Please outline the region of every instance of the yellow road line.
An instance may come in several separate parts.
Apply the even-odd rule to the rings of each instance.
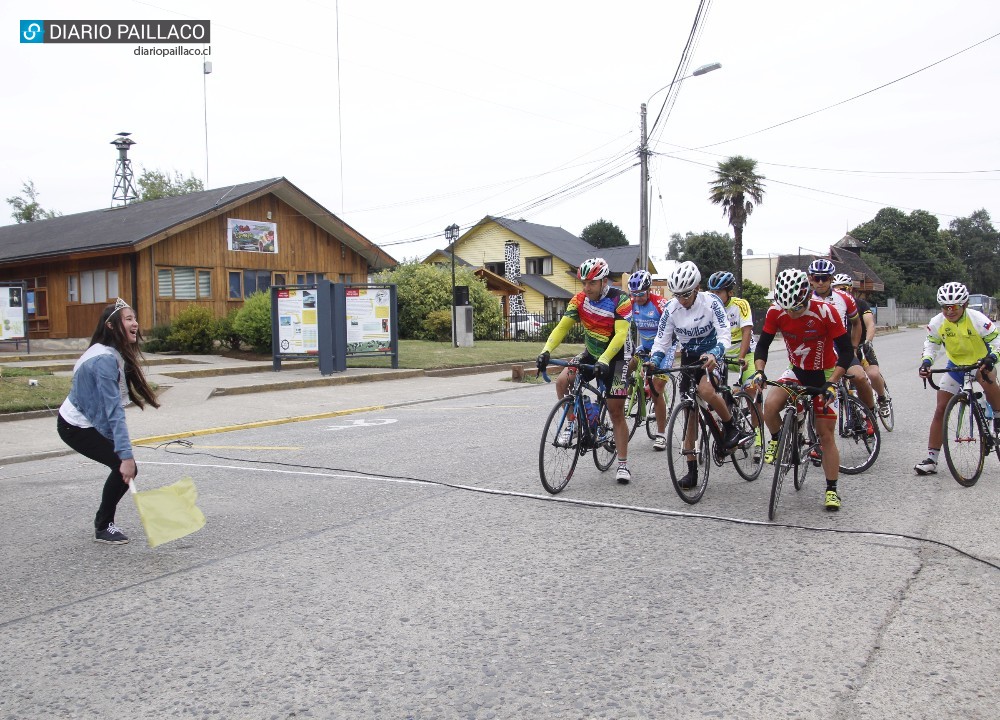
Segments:
[[[261,428],[291,423],[333,418],[353,414],[382,410],[386,406],[378,405],[303,416],[288,417],[240,424],[236,425],[216,427],[143,438],[131,441],[133,445],[154,445],[175,440],[199,436],[242,430]]]

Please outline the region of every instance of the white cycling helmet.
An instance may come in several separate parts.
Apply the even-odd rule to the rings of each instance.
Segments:
[[[835,265],[829,259],[820,258],[819,259],[813,260],[808,267],[808,275],[833,275],[836,271]]]
[[[578,276],[580,280],[598,280],[603,279],[609,276],[610,270],[606,261],[601,257],[586,259],[580,266],[578,270]]]
[[[777,275],[774,290],[774,301],[780,307],[787,310],[800,306],[808,297],[811,291],[807,274],[799,269],[791,268],[782,271]]]
[[[948,305],[952,304],[959,305],[964,305],[969,299],[969,292],[967,288],[964,284],[957,282],[948,282],[940,287],[937,292],[937,301],[939,305]]]
[[[840,273],[835,275],[832,281],[832,287],[840,287],[844,286],[853,288],[853,280],[850,275],[844,273]]]
[[[672,271],[668,278],[668,286],[670,290],[674,295],[687,293],[693,290],[699,285],[701,278],[701,274],[694,262],[689,261],[685,261]]]

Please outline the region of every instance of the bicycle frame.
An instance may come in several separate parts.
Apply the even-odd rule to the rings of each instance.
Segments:
[[[957,482],[966,487],[974,486],[981,475],[986,456],[995,450],[1000,459],[1000,439],[994,433],[989,420],[979,402],[984,392],[975,390],[976,374],[982,364],[947,367],[930,371],[924,385],[928,383],[936,390],[941,389],[930,376],[934,374],[960,372],[964,374],[961,389],[950,398],[945,408],[942,419],[943,452],[949,469]],[[961,460],[972,460],[970,467],[965,465]],[[992,382],[984,376],[985,382]]]
[[[558,366],[569,367],[575,370],[574,376],[568,389],[567,396],[572,396],[574,417],[571,421],[576,421],[579,428],[581,443],[579,447],[580,455],[585,455],[588,451],[597,447],[604,439],[596,436],[587,415],[584,399],[584,390],[591,392],[597,401],[599,408],[606,408],[605,389],[602,383],[592,384],[583,380],[582,370],[588,370],[593,371],[595,365],[582,363],[575,361],[550,360],[550,364]],[[561,431],[569,419],[566,412],[558,425]],[[545,382],[552,382],[547,373],[543,370],[542,374]]]

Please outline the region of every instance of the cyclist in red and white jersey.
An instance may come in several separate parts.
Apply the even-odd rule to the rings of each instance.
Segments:
[[[830,260],[820,258],[810,263],[808,270],[809,282],[815,295],[819,298],[834,305],[837,309],[848,331],[852,348],[858,348],[863,338],[863,329],[861,317],[853,296],[831,286],[836,268]],[[847,374],[853,382],[860,400],[877,416],[878,412],[875,403],[875,396],[869,379],[860,361],[855,355]]]
[[[762,332],[755,349],[755,365],[760,381],[765,380],[764,372],[771,343],[778,332],[782,333],[791,366],[777,381],[815,387],[826,387],[826,395],[814,399],[816,430],[823,449],[822,465],[826,476],[825,508],[832,511],[840,510],[841,502],[837,489],[839,473],[839,453],[834,436],[837,414],[837,397],[836,384],[845,373],[854,355],[844,324],[836,308],[812,294],[806,273],[798,269],[787,269],[777,275],[774,293],[774,303],[767,311]],[[769,463],[774,462],[781,425],[780,413],[789,398],[784,392],[770,392],[765,396],[763,418],[771,436],[763,458]]]

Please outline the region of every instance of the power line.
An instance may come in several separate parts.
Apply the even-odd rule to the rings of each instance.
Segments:
[[[870,94],[918,74],[994,39],[1000,36],[999,32],[974,44],[912,72],[854,96],[840,101],[830,105],[775,124],[743,135],[726,140],[700,146],[699,149],[725,144],[756,135],[811,116],[842,105]]]

